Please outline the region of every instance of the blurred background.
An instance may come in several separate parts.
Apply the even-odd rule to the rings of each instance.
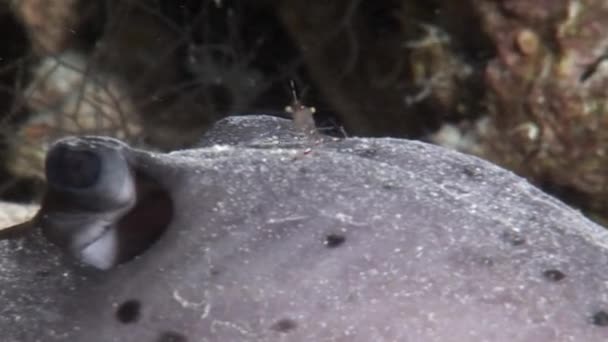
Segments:
[[[113,136],[143,148],[164,151],[192,146],[210,124],[225,116],[261,113],[288,117],[283,108],[291,102],[290,80],[295,82],[301,101],[317,108],[317,126],[355,136],[390,136],[427,141],[484,158],[512,170],[601,223],[608,223],[608,96],[608,6],[604,0],[463,0],[459,1],[423,0],[279,0],[239,1],[217,0],[0,0],[0,201],[35,203],[43,190],[43,159],[49,143],[63,135],[100,134]]]

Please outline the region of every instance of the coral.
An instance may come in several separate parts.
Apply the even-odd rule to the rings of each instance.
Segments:
[[[608,118],[606,114],[608,103],[605,92],[608,81],[608,65],[604,62],[608,48],[608,36],[603,28],[608,18],[608,8],[604,1],[588,0],[553,1],[532,1],[510,0],[502,1],[474,0],[483,24],[482,28],[496,48],[497,54],[485,68],[485,81],[488,91],[486,99],[490,121],[489,128],[482,140],[485,151],[480,155],[506,166],[542,184],[547,184],[587,209],[606,212],[608,195],[608,154],[606,148],[608,141]]]

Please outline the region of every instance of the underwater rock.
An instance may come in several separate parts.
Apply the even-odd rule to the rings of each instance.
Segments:
[[[0,229],[17,224],[26,220],[31,219],[39,208],[35,205],[31,204],[20,204],[8,202],[0,201]]]
[[[166,154],[134,149],[114,139],[97,137],[67,138],[54,144],[47,158],[48,190],[40,212],[31,223],[34,230],[24,236],[0,242],[0,329],[4,341],[448,341],[605,341],[608,337],[608,252],[608,232],[510,172],[482,160],[428,144],[396,139],[347,138],[313,141],[294,132],[288,121],[262,116],[225,118],[203,137],[200,147]]]

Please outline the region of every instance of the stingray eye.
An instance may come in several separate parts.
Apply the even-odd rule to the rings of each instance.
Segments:
[[[146,174],[138,160],[136,152],[123,143],[110,138],[88,136],[90,137],[71,137],[60,140],[51,147],[46,160],[47,189],[36,222],[45,237],[75,259],[101,269],[105,269],[130,260],[145,251],[158,239],[168,226],[173,214],[173,204],[167,190]]]
[[[57,142],[48,153],[46,161],[46,174],[48,186],[56,201],[59,200],[64,205],[87,210],[102,211],[123,208],[132,204],[135,200],[134,180],[127,161],[121,149],[111,144],[90,139],[77,139]]]
[[[64,146],[59,145],[48,154],[46,165],[47,181],[57,187],[62,188],[72,188],[79,189],[91,187],[98,181],[101,172],[102,162],[101,156],[93,151],[87,150],[77,150]]]

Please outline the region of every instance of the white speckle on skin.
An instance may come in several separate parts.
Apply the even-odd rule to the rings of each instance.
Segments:
[[[342,223],[357,227],[364,227],[369,225],[369,223],[355,220],[352,216],[344,213],[337,213],[332,215],[323,211],[321,211],[321,215],[325,217],[335,218],[337,220]]]
[[[209,314],[210,308],[210,303],[208,299],[210,293],[207,291],[204,292],[204,297],[201,301],[197,302],[190,301],[183,297],[178,290],[174,290],[172,294],[174,299],[184,308],[192,308],[196,309],[204,306],[202,317],[200,318],[205,318]]]
[[[300,221],[308,219],[311,216],[305,216],[299,215],[301,216],[292,216],[280,218],[271,218],[267,220],[267,223],[270,224],[286,223],[291,222]]]
[[[211,147],[210,150],[214,152],[221,152],[230,151],[234,149],[235,148],[229,145],[215,145]]]
[[[251,331],[242,326],[232,322],[226,321],[214,320],[211,324],[211,331],[214,335],[218,333],[218,329],[220,330],[223,328],[227,328],[231,330],[234,330],[241,334],[241,335],[249,337],[253,337],[254,335]]]

